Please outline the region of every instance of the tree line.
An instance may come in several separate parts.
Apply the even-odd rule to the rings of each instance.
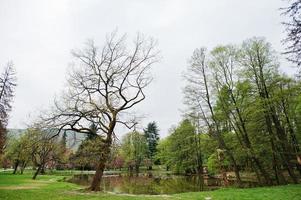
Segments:
[[[52,137],[56,132],[56,130],[44,130],[32,128],[28,128],[17,137],[12,135],[7,142],[6,150],[2,160],[1,166],[8,168],[13,165],[13,174],[23,174],[26,167],[34,169],[35,171],[32,178],[35,179],[40,174],[45,174],[47,170],[94,170],[96,165],[97,165],[100,154],[104,152],[102,148],[103,141],[94,135],[89,135],[81,141],[78,148],[72,149],[71,146],[67,145],[69,134],[69,140],[72,132],[63,131],[60,135],[60,137]],[[112,147],[106,163],[106,169],[119,170],[124,169],[132,174],[134,173],[138,174],[140,166],[144,166],[150,170],[153,164],[158,164],[155,155],[157,151],[157,145],[159,140],[159,136],[157,124],[154,122],[150,122],[142,132],[134,131],[124,135],[124,136],[120,142],[115,141]]]
[[[261,184],[282,184],[290,182],[297,183],[301,172],[300,142],[301,102],[300,80],[280,72],[277,56],[270,44],[261,38],[253,38],[244,41],[239,45],[226,45],[218,46],[208,52],[205,48],[199,48],[194,51],[185,74],[186,84],[184,91],[187,108],[185,115],[186,119],[177,127],[171,131],[170,135],[159,144],[160,154],[166,164],[177,171],[194,172],[202,173],[203,163],[210,167],[219,166],[219,172],[225,175],[224,171],[234,171],[237,182],[241,183],[241,172],[246,171],[253,172]]]

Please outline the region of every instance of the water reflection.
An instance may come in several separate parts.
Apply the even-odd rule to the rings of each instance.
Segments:
[[[103,190],[116,193],[139,194],[170,194],[186,192],[190,192],[216,189],[219,185],[218,181],[213,178],[207,178],[204,182],[203,176],[180,176],[170,175],[158,176],[150,174],[143,175],[136,176],[122,175],[115,175],[107,176],[103,178],[101,186]],[[93,175],[83,174],[85,175],[74,175],[72,179],[70,179],[71,182],[86,186],[88,186],[92,179]]]

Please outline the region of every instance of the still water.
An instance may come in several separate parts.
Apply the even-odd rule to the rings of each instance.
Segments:
[[[107,176],[103,177],[101,186],[103,191],[110,192],[118,193],[135,194],[153,194],[151,195],[160,194],[170,194],[186,192],[191,192],[217,189],[220,184],[218,179],[210,178],[203,179],[198,176],[179,176],[171,175],[157,176],[153,176],[149,174],[145,175],[140,173],[139,176],[119,175],[115,175]],[[81,185],[88,186],[91,182],[93,175],[83,174],[81,175],[75,175],[68,181]]]

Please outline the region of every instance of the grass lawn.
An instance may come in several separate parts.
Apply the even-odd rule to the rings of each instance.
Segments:
[[[301,199],[301,185],[292,185],[272,187],[267,187],[248,189],[236,189],[230,188],[207,192],[198,192],[186,193],[171,195],[160,195],[156,196],[146,195],[122,195],[103,193],[84,192],[83,188],[74,184],[63,182],[63,176],[53,175],[48,175],[38,176],[37,180],[31,180],[31,174],[19,175],[15,175],[4,173],[0,173],[0,200],[16,200],[20,199],[25,200],[45,200],[50,199],[54,200],[61,199],[79,199],[91,199],[126,200],[161,199],[183,199],[203,200],[207,197],[212,197],[212,200],[286,200],[284,199],[293,200]]]

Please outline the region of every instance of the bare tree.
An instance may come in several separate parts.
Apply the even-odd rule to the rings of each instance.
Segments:
[[[0,77],[0,156],[3,152],[3,150],[5,143],[6,133],[6,129],[8,118],[8,114],[11,110],[11,103],[14,95],[14,91],[16,84],[16,80],[15,71],[12,63],[8,63],[4,70],[4,71]]]
[[[73,56],[77,59],[79,66],[74,68],[69,74],[68,83],[68,87],[59,101],[55,101],[54,108],[50,116],[43,119],[48,127],[52,127],[58,128],[58,133],[62,130],[72,130],[80,133],[93,134],[100,138],[103,146],[100,155],[93,180],[89,189],[93,191],[100,191],[100,182],[105,168],[105,164],[108,159],[112,142],[115,136],[114,132],[116,125],[120,124],[130,128],[133,126],[134,122],[125,118],[130,114],[126,112],[145,99],[144,89],[149,85],[152,80],[149,70],[154,63],[158,61],[159,55],[154,40],[145,38],[138,33],[132,49],[126,47],[126,36],[118,37],[116,33],[113,33],[107,37],[104,46],[99,49],[91,42],[87,43],[87,48],[81,51],[73,51]],[[90,124],[94,124],[92,130]]]
[[[287,21],[283,23],[286,29],[285,30],[287,34],[287,36],[283,41],[287,46],[285,53],[286,54],[288,55],[288,60],[289,60],[295,63],[300,67],[301,65],[301,11],[301,0],[287,0],[292,3],[287,7],[281,9],[283,10],[282,14],[288,17]]]

